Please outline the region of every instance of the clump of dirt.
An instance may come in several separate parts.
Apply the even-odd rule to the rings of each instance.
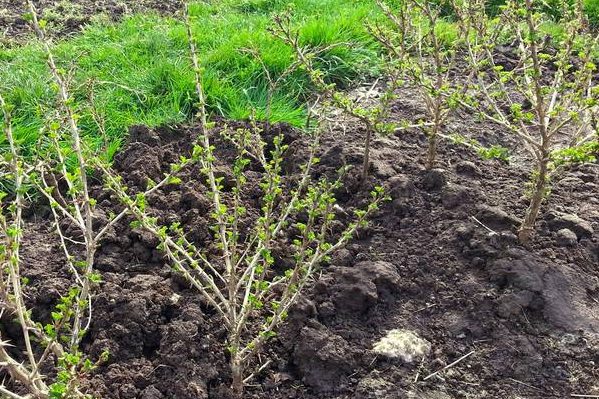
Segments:
[[[586,164],[560,170],[538,225],[537,237],[529,249],[519,245],[514,231],[527,204],[522,189],[530,171],[523,164],[481,160],[473,150],[447,142],[441,144],[437,169],[424,171],[425,139],[416,131],[378,139],[373,143],[371,180],[362,188],[351,173],[337,195],[341,209],[348,211],[364,201],[372,184],[385,184],[393,198],[351,244],[337,253],[304,299],[290,313],[289,321],[266,350],[273,361],[248,388],[247,398],[501,398],[505,397],[562,398],[574,393],[599,394],[599,267],[599,164]],[[104,280],[95,297],[93,323],[83,349],[95,357],[107,348],[112,353],[109,360],[86,383],[99,398],[224,398],[229,377],[224,341],[226,334],[216,314],[165,261],[153,237],[122,222],[102,243],[96,266]],[[181,154],[189,151],[198,128],[155,129],[132,128],[129,141],[115,159],[115,168],[133,190],[144,188],[148,177],[157,180]],[[180,186],[168,186],[148,201],[162,223],[181,220],[191,240],[203,247],[210,248],[209,206],[198,170],[189,170]],[[35,313],[43,318],[56,296],[46,294],[69,278],[58,266],[61,256],[56,247],[35,247],[29,242],[24,253],[24,274],[32,279],[33,293],[29,299]],[[345,163],[360,168],[363,132],[358,125],[325,136],[316,176],[332,173]],[[392,330],[408,330],[430,343],[430,353],[410,363],[376,354],[372,346]],[[515,146],[497,126],[472,122],[467,115],[455,120],[450,128],[508,146]],[[282,132],[290,148],[287,174],[292,180],[306,148],[303,136],[289,127],[280,125],[265,133],[267,138]],[[33,237],[52,234],[43,213],[27,221]],[[95,190],[100,210],[118,208],[113,197],[99,186]],[[261,193],[257,187],[246,194],[248,209],[259,209]],[[224,140],[215,139],[218,157],[228,159],[233,149]],[[424,378],[471,352],[467,358],[430,378]],[[419,110],[401,102],[396,105],[397,114]],[[230,173],[224,163],[219,164],[226,188]],[[261,170],[250,168],[249,174],[256,180]],[[286,262],[283,247],[275,262]]]

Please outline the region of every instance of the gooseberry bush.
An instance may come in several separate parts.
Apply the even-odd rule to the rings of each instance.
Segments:
[[[49,112],[35,161],[27,161],[20,154],[11,126],[11,106],[1,97],[3,130],[10,148],[2,163],[2,180],[12,189],[2,195],[0,299],[2,303],[2,317],[15,317],[22,331],[23,348],[13,351],[10,342],[0,337],[0,366],[11,378],[9,386],[0,385],[0,394],[12,398],[88,398],[80,383],[108,354],[94,361],[81,352],[80,343],[92,324],[93,295],[102,277],[93,269],[96,252],[103,237],[126,216],[134,219],[133,225],[148,230],[159,239],[160,247],[176,271],[182,274],[222,319],[227,329],[227,352],[230,359],[233,392],[240,397],[246,383],[268,364],[256,364],[267,340],[275,335],[291,307],[303,294],[305,288],[317,275],[320,265],[349,240],[387,198],[380,186],[373,189],[369,203],[340,231],[336,225],[339,209],[334,194],[341,180],[313,179],[320,134],[318,130],[306,135],[310,153],[297,180],[291,181],[284,175],[282,166],[287,154],[282,135],[267,144],[257,123],[246,129],[226,132],[225,136],[237,149],[237,156],[231,167],[235,182],[232,196],[223,192],[222,180],[217,174],[211,136],[213,123],[208,120],[200,66],[186,6],[186,24],[195,79],[201,134],[196,141],[191,155],[183,157],[160,182],[149,181],[147,190],[132,194],[102,157],[88,148],[82,138],[78,112],[69,90],[69,77],[56,60],[45,32],[45,21],[38,19],[34,4],[29,0],[27,16],[44,52],[53,86],[57,93],[57,108]],[[58,303],[50,321],[44,324],[33,320],[25,300],[26,280],[20,253],[25,227],[23,211],[31,189],[48,203],[57,240],[64,254],[65,266],[72,276],[72,282]],[[149,210],[148,197],[165,186],[180,183],[178,173],[193,165],[200,167],[211,200],[214,241],[208,248],[199,248],[187,239],[184,230],[179,223],[161,227]],[[115,193],[125,207],[120,213],[100,212],[90,190],[88,173],[92,169],[103,175],[107,188]],[[251,162],[257,163],[263,171],[259,186],[263,193],[260,217],[241,223],[250,216],[242,201],[242,193],[248,188],[247,169]],[[282,273],[275,272],[273,248],[282,243],[288,246],[294,265]],[[268,77],[273,92],[279,80]],[[108,221],[97,218],[98,214],[111,214]],[[296,62],[284,75],[298,66]]]
[[[320,48],[305,45],[289,14],[275,16],[271,34],[292,48],[290,67],[274,77],[254,49],[245,49],[260,62],[269,85],[265,125],[252,119],[244,129],[223,128],[221,139],[209,117],[204,90],[204,75],[194,40],[188,6],[184,12],[200,131],[189,154],[183,154],[159,182],[150,181],[144,190],[129,188],[101,155],[86,146],[79,116],[81,106],[72,99],[70,76],[55,57],[45,31],[46,23],[38,18],[33,2],[29,0],[26,18],[31,24],[48,65],[51,89],[56,92],[56,109],[43,110],[46,118],[35,157],[24,158],[12,128],[13,106],[0,94],[2,132],[8,147],[0,162],[0,319],[19,328],[0,331],[0,371],[10,379],[0,382],[0,396],[11,398],[89,398],[83,379],[108,357],[107,353],[94,360],[82,352],[82,342],[93,323],[93,304],[103,277],[93,268],[102,239],[125,219],[155,236],[173,271],[183,276],[215,313],[226,329],[226,355],[230,362],[232,392],[242,398],[245,385],[270,364],[261,356],[269,339],[275,336],[290,312],[334,252],[351,240],[388,198],[381,187],[373,187],[362,207],[351,212],[340,207],[335,198],[348,168],[341,168],[338,178],[319,177],[317,166],[322,131],[319,126],[305,132],[299,176],[286,175],[285,164],[297,162],[281,135],[269,138],[273,95],[284,78],[300,70],[307,75],[319,96],[309,114],[320,120],[331,106],[360,122],[365,130],[363,160],[360,173],[363,188],[369,184],[370,152],[374,138],[407,129],[421,128],[429,140],[425,166],[432,169],[437,162],[437,144],[453,111],[460,106],[514,133],[532,161],[529,205],[518,233],[521,241],[528,244],[555,169],[566,163],[596,159],[599,149],[597,69],[593,58],[599,51],[599,40],[590,30],[579,1],[558,11],[562,32],[552,38],[543,32],[542,0],[509,1],[491,18],[485,12],[485,0],[404,1],[396,8],[376,0],[388,20],[383,24],[367,23],[367,29],[381,46],[385,57],[386,86],[383,95],[366,105],[329,82],[319,66],[319,56],[337,46],[352,46],[346,42]],[[28,303],[27,265],[21,254],[28,227],[23,211],[35,201],[48,205],[52,229],[70,279],[47,320],[36,320]],[[197,168],[210,204],[211,241],[202,247],[189,239],[182,222],[161,223],[152,209],[151,198],[166,186],[181,184],[184,170]],[[424,120],[393,122],[389,109],[403,86],[418,91],[427,112]],[[119,201],[122,210],[116,214],[99,208],[90,186],[92,169]],[[482,157],[508,159],[504,147],[485,148],[465,136],[454,136],[454,140],[474,148]],[[233,159],[217,159],[215,143],[223,141],[236,150]],[[258,187],[261,199],[258,209],[246,209],[245,198]],[[514,57],[509,63],[497,47],[511,40]],[[221,171],[224,162],[232,177],[226,190]],[[285,247],[285,262],[279,262],[275,252]],[[443,18],[450,14],[454,24]]]
[[[456,76],[456,67],[459,60],[460,52],[469,38],[470,24],[452,24],[444,20],[441,13],[450,8],[454,14],[458,9],[458,4],[451,1],[442,1],[436,4],[429,1],[411,0],[403,1],[394,11],[382,0],[377,0],[377,4],[388,18],[389,24],[370,24],[366,26],[372,35],[386,50],[388,69],[396,71],[391,75],[406,85],[414,89],[422,100],[426,110],[425,121],[420,121],[420,125],[428,139],[426,162],[427,170],[432,168],[436,165],[438,140],[451,113],[459,104],[459,99],[464,91],[463,81]],[[410,123],[417,124],[418,120]]]
[[[555,159],[568,160],[562,156],[569,153],[572,160],[583,156],[598,138],[596,120],[599,89],[595,77],[598,70],[592,56],[597,53],[599,42],[588,28],[588,24],[580,2],[571,6],[564,2],[561,12],[561,24],[564,32],[554,38],[544,34],[542,28],[546,16],[540,11],[543,2],[535,0],[508,1],[497,18],[491,21],[484,11],[484,0],[475,0],[472,7],[465,8],[457,15],[462,17],[459,23],[471,25],[474,33],[467,43],[468,62],[474,72],[471,76],[469,99],[461,103],[491,121],[502,126],[516,136],[533,161],[529,192],[529,205],[519,229],[519,238],[522,243],[529,243],[534,232],[534,227],[543,201],[550,189],[550,179],[557,163]],[[514,53],[515,59],[512,64],[506,64],[496,46],[507,38],[513,38],[515,45]]]
[[[81,354],[80,344],[91,323],[93,289],[101,279],[93,269],[95,251],[100,240],[114,220],[97,230],[93,229],[95,200],[89,195],[86,156],[77,122],[77,116],[72,107],[64,72],[57,65],[44,31],[45,22],[38,19],[33,3],[29,0],[27,19],[31,24],[44,51],[59,105],[55,120],[49,121],[44,131],[45,148],[34,162],[29,163],[20,155],[17,141],[14,136],[11,121],[12,106],[0,95],[0,103],[3,113],[3,131],[10,150],[5,155],[2,164],[2,179],[12,190],[1,194],[3,211],[0,217],[0,263],[0,301],[2,305],[1,317],[13,317],[21,329],[23,346],[16,351],[11,349],[12,343],[0,336],[0,367],[12,378],[11,387],[0,384],[0,393],[9,398],[81,398],[88,397],[80,388],[81,377],[96,367],[97,363]],[[51,320],[35,321],[25,301],[28,280],[23,274],[21,248],[26,227],[23,214],[30,188],[38,188],[37,192],[47,199],[54,219],[54,230],[64,254],[65,268],[71,273],[72,282],[62,295],[51,315]],[[65,143],[69,144],[70,152],[76,159],[76,165],[72,171],[67,171],[65,164],[67,153]],[[66,190],[58,190],[58,180],[66,184]],[[51,375],[42,374],[49,366],[52,371]],[[69,233],[65,232],[65,225],[73,226]],[[97,361],[105,360],[106,354]]]
[[[301,168],[301,175],[297,180],[289,181],[282,170],[287,148],[281,135],[274,137],[270,151],[261,128],[255,123],[249,128],[232,131],[227,128],[224,135],[237,150],[235,159],[231,168],[234,182],[231,193],[224,193],[222,177],[217,177],[215,151],[212,144],[213,124],[208,119],[203,86],[202,73],[191,28],[189,12],[187,7],[185,14],[192,64],[194,68],[199,123],[201,132],[190,156],[170,168],[176,172],[196,164],[200,168],[211,204],[212,229],[214,242],[209,248],[199,248],[186,237],[185,231],[179,222],[162,226],[151,213],[146,192],[134,194],[126,187],[122,179],[103,166],[107,188],[115,193],[134,219],[133,226],[149,231],[160,241],[159,247],[167,257],[175,271],[183,275],[198,292],[217,312],[227,330],[227,347],[232,377],[231,387],[234,394],[240,398],[246,383],[268,364],[255,364],[268,339],[276,335],[277,330],[287,317],[289,310],[302,296],[308,284],[316,278],[320,265],[328,261],[331,254],[348,242],[387,198],[380,187],[373,188],[368,206],[354,212],[354,219],[339,234],[331,234],[339,215],[334,193],[340,186],[340,180],[313,179],[313,168],[319,162],[316,156],[320,135],[318,130],[308,134],[309,155]],[[244,191],[251,187],[247,175],[248,167],[254,161],[263,170],[259,186],[262,193],[262,201],[258,217],[251,217],[242,200]],[[292,265],[283,272],[276,272],[273,250],[279,244],[286,245],[293,260]]]
[[[360,101],[338,88],[335,83],[327,83],[326,74],[317,66],[318,56],[322,53],[336,46],[351,46],[351,43],[339,43],[323,48],[313,48],[302,43],[299,31],[293,28],[290,13],[274,16],[274,24],[270,30],[273,36],[281,40],[293,49],[294,63],[307,74],[315,89],[322,98],[322,102],[325,109],[333,107],[341,111],[346,115],[360,122],[365,130],[364,148],[361,175],[362,182],[366,182],[369,174],[371,144],[376,135],[388,135],[400,131],[427,125],[427,123],[422,121],[412,124],[405,121],[398,123],[389,121],[390,106],[396,97],[396,90],[403,83],[396,74],[394,69],[386,68],[388,79],[386,89],[373,104],[361,104]]]
[[[70,93],[67,73],[59,67],[45,32],[46,22],[38,18],[33,2],[28,1],[25,19],[29,21],[43,50],[51,77],[52,87],[57,93],[57,108],[49,112],[41,137],[36,156],[33,160],[22,156],[12,128],[11,114],[14,109],[0,94],[0,106],[2,113],[3,131],[9,150],[0,162],[3,186],[8,189],[0,194],[0,290],[1,318],[12,318],[21,330],[22,347],[12,350],[13,342],[0,335],[0,369],[11,377],[10,386],[0,383],[0,395],[11,398],[91,398],[82,389],[82,380],[102,362],[106,361],[109,355],[106,351],[97,359],[91,359],[82,352],[81,343],[92,323],[93,296],[102,278],[94,269],[95,256],[101,240],[129,211],[124,210],[106,220],[101,217],[96,201],[90,194],[88,170],[95,164],[96,155],[87,148],[82,138],[78,114]],[[65,289],[50,315],[50,320],[36,321],[26,303],[28,279],[24,275],[26,266],[21,257],[21,249],[26,228],[23,212],[25,207],[41,199],[48,204],[53,221],[52,228],[64,259],[64,267],[71,277],[71,282]],[[170,175],[153,187],[154,191],[169,181]],[[74,160],[73,166],[67,160]]]

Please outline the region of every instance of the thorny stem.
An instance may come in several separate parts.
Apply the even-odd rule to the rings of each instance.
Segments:
[[[586,53],[591,53],[590,48],[585,48],[578,60],[583,67],[572,72],[572,54],[575,50],[575,44],[578,39],[590,43],[580,31],[584,26],[580,9],[564,11],[565,34],[554,56],[543,50],[546,45],[535,8],[535,0],[526,0],[523,4],[513,1],[508,3],[495,30],[490,32],[487,17],[483,12],[475,14],[473,10],[468,10],[470,22],[476,31],[476,43],[466,41],[469,60],[477,77],[476,87],[486,103],[482,106],[477,106],[461,101],[468,109],[476,110],[487,119],[504,126],[516,134],[533,157],[535,162],[530,202],[519,230],[519,239],[524,245],[530,241],[534,232],[534,226],[549,183],[552,163],[552,152],[557,149],[555,137],[566,126],[573,124],[573,143],[586,136],[583,132],[591,126],[589,114],[590,107],[594,104],[592,75],[594,68]],[[495,63],[494,47],[501,32],[512,28],[518,44],[519,57],[516,66],[506,72],[502,66]],[[527,109],[512,98],[514,92],[519,94],[531,105]],[[556,68],[547,83],[546,66],[550,63]],[[596,41],[592,41],[591,47],[596,47]]]
[[[538,164],[537,176],[535,176],[532,197],[523,222],[519,230],[519,238],[521,242],[527,244],[530,240],[534,229],[534,225],[544,196],[547,183],[547,168],[549,161],[549,149],[551,138],[548,133],[548,128],[549,118],[546,114],[547,110],[541,82],[542,74],[541,64],[539,58],[537,45],[537,35],[539,34],[536,23],[533,20],[534,11],[532,0],[525,0],[527,32],[528,37],[524,39],[529,41],[529,47],[530,57],[532,61],[532,82],[534,89],[534,95],[535,99],[534,104],[537,118],[540,137],[540,156],[537,160]]]
[[[5,388],[4,386],[0,385],[0,394],[2,394],[6,396],[7,398],[12,399],[32,399],[30,395],[28,395],[22,396],[14,393]]]
[[[191,60],[194,68],[201,129],[200,145],[194,148],[192,161],[198,160],[207,179],[207,189],[211,197],[215,223],[215,237],[220,256],[210,259],[199,251],[185,237],[183,230],[178,227],[160,227],[156,219],[145,212],[145,203],[140,203],[138,198],[145,198],[148,192],[137,194],[135,200],[128,195],[119,177],[101,165],[109,188],[114,191],[140,225],[159,239],[160,246],[177,270],[192,284],[223,319],[227,328],[233,393],[241,397],[246,379],[246,370],[265,342],[285,318],[287,312],[301,294],[303,288],[313,278],[317,266],[334,251],[346,243],[385,198],[379,190],[373,191],[373,199],[366,211],[356,211],[357,218],[342,234],[340,238],[332,243],[327,242],[334,219],[332,190],[336,185],[321,183],[313,185],[311,175],[319,139],[318,133],[312,141],[308,160],[303,167],[301,177],[288,197],[283,195],[282,162],[286,147],[282,142],[282,135],[274,139],[274,148],[267,157],[266,144],[260,136],[259,128],[253,122],[250,131],[230,136],[238,151],[234,172],[236,183],[231,201],[235,209],[230,211],[221,192],[220,182],[215,176],[215,159],[209,137],[209,128],[200,65],[190,23],[189,6],[185,3],[185,23],[190,46]],[[230,219],[240,217],[241,196],[240,191],[246,180],[242,170],[245,156],[255,159],[264,170],[261,186],[263,194],[261,213],[243,243],[245,249],[239,248],[238,221]],[[310,221],[297,247],[295,265],[284,275],[274,274],[270,267],[274,260],[271,253],[272,246],[288,226],[293,216],[304,210],[309,213]],[[272,313],[261,326],[248,325],[267,311]],[[256,304],[263,301],[269,306],[263,310]],[[170,233],[175,233],[177,237],[171,238]],[[320,223],[320,231],[315,227]],[[273,287],[281,287],[276,292]]]
[[[242,49],[242,51],[251,54],[260,64],[264,74],[268,82],[269,88],[267,92],[267,97],[265,113],[266,131],[270,128],[271,124],[272,108],[273,97],[275,92],[278,88],[280,83],[286,78],[300,67],[301,63],[297,61],[293,63],[275,79],[272,76],[269,69],[266,65],[259,51],[250,47],[249,49]],[[309,119],[309,112],[307,116]]]
[[[92,272],[97,243],[94,236],[92,202],[89,192],[87,174],[86,170],[87,166],[83,152],[82,143],[76,116],[71,106],[71,100],[65,80],[57,66],[47,38],[44,31],[39,22],[33,1],[27,0],[33,27],[44,49],[47,58],[47,62],[54,80],[58,88],[60,103],[67,117],[67,121],[72,140],[73,147],[78,163],[77,172],[81,186],[84,226],[83,232],[86,249],[85,267],[83,273],[83,284],[75,305],[74,320],[70,344],[71,349],[76,349],[80,341],[83,330],[82,319],[86,308],[91,301],[91,284],[89,278]]]
[[[226,272],[226,278],[228,286],[228,297],[231,302],[229,309],[229,320],[236,320],[236,305],[237,297],[235,288],[237,283],[236,276],[227,237],[227,222],[225,219],[225,207],[221,200],[220,191],[220,186],[214,172],[213,157],[207,122],[206,104],[202,81],[202,73],[198,59],[196,46],[191,26],[190,18],[189,3],[185,1],[185,22],[190,49],[191,58],[194,70],[196,93],[199,102],[198,109],[200,120],[200,126],[202,134],[202,142],[205,154],[201,159],[202,169],[207,175],[214,208],[214,215],[216,219],[218,227],[218,234],[222,248]]]
[[[519,229],[518,236],[521,242],[525,244],[529,242],[534,232],[534,226],[540,210],[540,207],[544,198],[548,180],[548,176],[549,154],[547,154],[545,158],[539,161],[537,172],[537,175],[534,177],[533,184],[532,194],[529,206],[526,212],[525,217]]]
[[[463,39],[467,40],[470,30],[469,24],[458,24],[459,34],[452,45],[445,43],[436,31],[440,13],[436,6],[427,1],[411,0],[403,2],[396,15],[383,0],[376,0],[377,4],[393,25],[395,34],[399,36],[397,45],[393,37],[378,26],[369,26],[369,33],[386,49],[390,58],[397,63],[400,73],[415,85],[423,99],[425,105],[429,124],[420,126],[428,138],[428,145],[425,165],[427,169],[433,168],[436,162],[438,137],[450,113],[451,107],[449,101],[451,97],[459,94],[461,90],[451,75],[454,71],[457,58],[457,50]],[[414,11],[424,18],[424,23],[417,21],[418,26],[414,26]],[[457,4],[450,2],[453,8],[457,10]]]
[[[21,263],[20,252],[23,230],[23,220],[22,215],[23,199],[23,169],[13,135],[10,110],[0,94],[0,105],[4,118],[4,131],[8,141],[11,153],[10,167],[15,183],[15,198],[13,202],[13,220],[10,226],[4,223],[4,218],[2,217],[2,226],[6,236],[7,243],[6,247],[8,272],[13,294],[9,293],[8,288],[2,280],[2,296],[7,308],[12,298],[15,306],[11,308],[17,315],[25,344],[25,350],[31,369],[27,370],[24,366],[15,361],[5,350],[5,343],[0,340],[0,365],[4,364],[13,378],[26,386],[35,394],[43,397],[48,391],[39,374],[32,346],[29,327],[32,323],[23,298],[20,268]]]
[[[366,134],[364,148],[364,154],[362,167],[361,180],[364,182],[367,178],[370,168],[370,150],[373,131],[369,126],[366,130]]]
[[[310,259],[294,269],[292,279],[286,286],[280,302],[281,305],[272,317],[270,322],[263,327],[262,333],[255,337],[253,341],[242,350],[241,354],[245,362],[256,354],[262,347],[268,337],[268,333],[272,331],[282,322],[282,318],[296,301],[305,286],[313,275],[314,268],[326,257],[344,246],[355,233],[360,226],[368,219],[381,202],[386,200],[386,197],[378,197],[371,205],[368,212],[363,214],[343,232],[341,236],[337,242],[329,248],[323,251],[318,247]],[[305,271],[303,277],[298,276],[301,269]],[[293,281],[297,281],[297,285],[296,289],[293,288]],[[323,234],[326,228],[323,224],[321,233]]]
[[[364,123],[366,133],[364,145],[364,153],[362,165],[361,178],[362,182],[366,182],[370,166],[370,148],[373,133],[378,131],[377,127],[380,121],[378,117],[374,117],[358,106],[351,100],[336,90],[334,84],[327,84],[324,79],[322,71],[315,68],[312,60],[314,56],[331,48],[331,46],[321,49],[316,52],[308,53],[306,49],[301,46],[299,42],[299,35],[293,30],[288,16],[275,16],[275,22],[276,28],[272,33],[284,42],[292,47],[300,65],[305,68],[312,82],[324,97],[328,98],[337,107],[349,115]]]
[[[29,370],[22,364],[13,359],[8,353],[5,348],[7,344],[6,342],[0,341],[0,366],[6,367],[11,378],[15,381],[17,381],[24,386],[38,398],[43,399],[47,398],[48,392],[48,388],[41,379],[33,379]]]
[[[167,235],[162,232],[153,219],[149,218],[139,206],[128,195],[120,180],[104,163],[98,162],[96,166],[102,170],[107,182],[107,186],[117,195],[128,211],[133,217],[141,223],[142,227],[163,241],[163,248],[169,258],[177,265],[179,270],[206,298],[224,318],[226,323],[229,324],[228,313],[219,305],[226,300],[221,294],[218,286],[210,275],[198,264],[198,260],[220,279],[224,281],[222,277],[212,266],[206,258],[196,251],[192,253],[198,257],[198,259],[194,258],[188,249],[190,245],[186,240],[182,243],[172,239]],[[167,176],[153,187],[140,195],[141,197],[145,197],[154,192],[168,183],[172,177],[172,173]],[[183,261],[180,256],[190,264],[191,269],[198,272],[203,282],[199,282],[196,278],[192,276],[192,271],[183,266]],[[213,292],[217,300],[213,300],[209,291]]]
[[[91,323],[92,312],[91,303],[91,276],[97,244],[107,229],[124,216],[123,212],[105,225],[98,235],[94,236],[93,227],[93,201],[89,193],[83,144],[77,123],[78,117],[72,108],[66,81],[63,74],[57,66],[50,47],[50,42],[46,39],[42,22],[38,18],[32,1],[28,0],[29,16],[33,28],[46,53],[47,63],[58,92],[58,100],[65,113],[72,147],[79,164],[74,178],[67,170],[56,128],[52,127],[51,142],[58,158],[58,169],[67,183],[69,196],[67,201],[57,189],[56,179],[49,173],[54,180],[52,186],[47,184],[45,176],[49,170],[43,161],[25,171],[23,159],[19,156],[12,132],[9,107],[0,95],[0,103],[4,118],[4,130],[11,150],[10,165],[15,185],[14,199],[9,207],[13,220],[9,227],[4,216],[0,214],[0,221],[8,242],[5,253],[8,257],[7,266],[9,277],[7,282],[1,273],[0,292],[3,302],[3,309],[16,314],[22,330],[27,362],[19,363],[12,358],[5,349],[7,342],[0,342],[0,366],[5,367],[13,379],[26,387],[35,399],[44,399],[48,397],[50,389],[44,382],[39,370],[50,355],[54,354],[57,360],[64,361],[64,349],[57,339],[59,332],[66,323],[70,324],[70,352],[79,360],[78,344]],[[53,329],[51,333],[32,321],[25,306],[21,278],[19,248],[21,242],[23,226],[22,214],[25,177],[50,201],[57,232],[66,257],[66,261],[73,273],[78,288],[74,297],[64,298],[72,308],[59,311],[60,319],[53,325],[45,326]],[[86,396],[77,388],[81,362],[64,366],[71,379],[66,382],[66,395],[73,398],[81,398]],[[62,233],[59,214],[73,222],[83,233],[84,243],[72,239]],[[66,243],[85,246],[85,264],[81,275],[78,272]],[[37,361],[32,345],[32,334],[44,349]],[[10,392],[0,383],[1,392],[12,397],[21,397]],[[29,172],[40,172],[40,178],[29,177]],[[87,307],[87,322],[84,321]]]

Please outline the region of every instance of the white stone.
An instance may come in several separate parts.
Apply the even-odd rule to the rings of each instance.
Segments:
[[[387,357],[396,359],[400,359],[407,363],[412,363],[415,359],[420,360],[430,352],[431,348],[431,344],[426,340],[419,337],[415,332],[401,329],[395,329],[390,331],[381,340],[374,344],[373,350],[376,354]]]
[[[181,298],[181,296],[176,293],[173,293],[169,299],[170,299],[171,304],[178,304],[178,303]]]

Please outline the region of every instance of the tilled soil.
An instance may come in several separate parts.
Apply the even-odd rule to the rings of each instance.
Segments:
[[[176,0],[139,0],[135,1],[121,0],[35,0],[34,4],[41,17],[48,21],[48,32],[57,38],[62,38],[67,35],[78,31],[94,17],[105,18],[116,20],[129,13],[143,11],[154,11],[164,14],[172,14],[181,9],[181,2]],[[28,23],[23,17],[26,12],[26,2],[15,0],[0,0],[0,39],[4,37],[13,40],[21,40],[31,33]]]
[[[599,164],[579,165],[557,171],[552,192],[543,209],[534,243],[528,249],[519,245],[513,232],[528,203],[522,193],[530,171],[521,163],[510,164],[497,160],[481,160],[473,150],[447,142],[441,142],[438,168],[428,172],[423,169],[426,140],[417,131],[375,140],[373,147],[371,181],[362,189],[351,172],[337,195],[341,207],[348,211],[364,200],[372,184],[386,184],[392,198],[352,243],[338,252],[299,305],[295,307],[280,335],[271,342],[266,353],[273,361],[248,388],[247,398],[345,398],[360,399],[427,398],[565,398],[573,394],[599,394],[599,216]],[[153,237],[124,223],[111,232],[100,247],[96,266],[104,280],[94,298],[94,321],[85,340],[84,351],[95,357],[108,348],[111,358],[85,383],[100,399],[225,398],[229,378],[222,323],[200,296],[165,262]],[[198,128],[152,129],[132,128],[129,141],[115,159],[115,168],[132,188],[143,187],[148,176],[156,180],[181,153],[189,150]],[[48,220],[40,210],[28,220],[23,272],[31,281],[30,301],[36,317],[45,318],[68,279]],[[200,246],[210,243],[209,204],[197,169],[185,173],[181,187],[169,186],[150,199],[151,208],[163,222],[181,220],[190,238]],[[363,131],[356,125],[326,134],[316,175],[329,174],[345,164],[360,166]],[[392,329],[411,330],[432,344],[430,354],[411,363],[375,355],[374,343]],[[461,115],[447,129],[512,147],[516,145],[505,133],[491,125],[471,121],[468,115]],[[290,147],[286,169],[291,178],[306,146],[302,134],[284,125],[264,134],[283,133]],[[97,187],[98,209],[115,209],[114,199]],[[397,115],[418,113],[408,96],[396,105]],[[261,194],[256,188],[246,197],[248,209],[259,209]],[[232,153],[224,140],[216,139],[217,155],[226,160]],[[468,354],[467,358],[430,378],[424,378]],[[277,262],[285,262],[284,250],[277,257]],[[221,164],[226,185],[228,172]]]

